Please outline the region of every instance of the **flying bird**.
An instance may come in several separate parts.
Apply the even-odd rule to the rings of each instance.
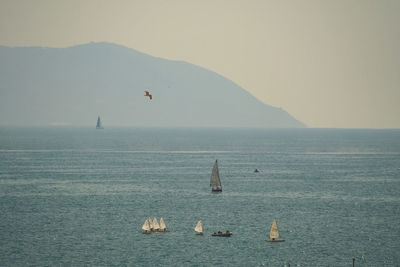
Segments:
[[[150,92],[146,90],[145,93],[144,97],[145,96],[148,96],[150,99],[151,101],[152,97],[152,94],[148,93]]]

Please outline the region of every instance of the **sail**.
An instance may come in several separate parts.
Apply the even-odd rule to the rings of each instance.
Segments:
[[[143,226],[142,227],[143,230],[146,231],[150,231],[150,228],[149,221],[147,218],[146,221],[145,221]]]
[[[164,221],[162,217],[160,219],[160,225],[159,223],[160,229],[161,230],[165,230],[166,228],[165,222]]]
[[[159,224],[158,223],[156,217],[154,217],[153,221],[152,219],[153,225],[153,229],[155,230],[159,230],[160,228]]]
[[[150,229],[153,230],[154,229],[153,222],[151,218],[148,218],[149,224]]]
[[[271,226],[270,233],[269,235],[270,239],[278,239],[279,237],[279,233],[276,219],[274,218],[273,222]]]
[[[219,175],[218,164],[217,160],[216,160],[213,167],[212,172],[210,179],[210,186],[217,189],[221,189],[222,187]]]
[[[102,129],[103,128],[101,122],[100,116],[98,116],[98,119],[96,124],[96,128],[98,129]]]
[[[199,220],[197,224],[194,229],[194,230],[199,233],[203,233],[203,227],[201,219],[200,222]]]

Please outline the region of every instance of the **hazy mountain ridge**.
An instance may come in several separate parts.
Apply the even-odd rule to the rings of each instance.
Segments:
[[[179,127],[305,127],[302,123],[290,116],[286,111],[264,104],[236,84],[216,73],[186,62],[168,60],[150,56],[126,47],[108,43],[91,43],[67,48],[11,47],[0,46],[0,125],[44,125],[55,124],[94,125],[98,114],[104,118],[104,125]],[[144,96],[144,91],[147,87],[155,97],[151,101]]]

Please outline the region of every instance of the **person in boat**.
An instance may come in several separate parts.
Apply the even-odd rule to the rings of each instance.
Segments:
[[[228,229],[226,232],[226,235],[230,235],[231,233]]]

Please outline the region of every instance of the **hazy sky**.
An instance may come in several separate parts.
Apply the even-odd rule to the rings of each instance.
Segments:
[[[213,70],[237,83],[265,103],[282,108],[311,127],[400,128],[400,1],[378,0],[374,1],[362,0],[314,0],[273,1],[263,0],[158,0],[128,1],[34,0],[21,1],[15,0],[0,0],[0,45],[65,47],[90,42],[114,42],[158,57],[186,61]]]

